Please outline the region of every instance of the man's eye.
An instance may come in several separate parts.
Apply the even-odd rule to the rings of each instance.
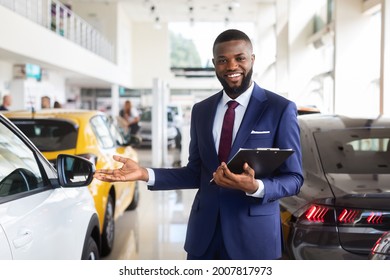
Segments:
[[[220,59],[219,58],[218,63],[223,64],[221,63],[226,63],[226,59]]]
[[[245,59],[245,57],[237,57],[237,61],[244,61]]]

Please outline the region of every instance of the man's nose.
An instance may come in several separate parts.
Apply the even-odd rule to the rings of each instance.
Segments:
[[[238,65],[235,59],[231,59],[227,61],[227,67],[229,70],[233,70],[237,68]]]

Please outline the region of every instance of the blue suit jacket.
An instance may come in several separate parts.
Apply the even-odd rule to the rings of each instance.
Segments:
[[[209,182],[213,173],[220,164],[215,147],[212,131],[216,108],[222,96],[222,91],[194,105],[191,118],[189,161],[187,166],[177,169],[154,169],[156,181],[151,190],[165,190],[183,188],[199,188],[194,200],[189,219],[185,246],[185,250],[192,255],[199,256],[205,252],[212,238],[217,222],[217,218],[219,213],[225,245],[230,257],[234,259],[276,259],[281,257],[282,239],[278,198],[294,195],[298,193],[303,182],[301,161],[300,142],[300,131],[298,125],[296,104],[276,94],[261,88],[256,83],[245,114],[233,144],[229,158],[237,152],[240,147],[252,148],[265,147],[291,148],[296,151],[271,177],[260,178],[264,183],[264,198],[256,198],[248,196],[242,191],[223,188]],[[271,133],[257,134],[250,133],[254,131],[268,131]]]

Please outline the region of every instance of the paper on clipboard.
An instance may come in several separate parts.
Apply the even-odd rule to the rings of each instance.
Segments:
[[[267,176],[273,173],[290,155],[294,153],[293,149],[266,148],[249,149],[244,148],[240,148],[239,150],[232,158],[227,164],[230,171],[234,173],[239,174],[243,172],[243,166],[246,161],[255,172],[255,177],[259,178]]]

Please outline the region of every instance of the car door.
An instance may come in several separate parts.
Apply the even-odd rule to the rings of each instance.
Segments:
[[[53,185],[58,181],[56,173],[49,163],[43,159],[40,153],[32,146],[30,142],[2,118],[0,118],[0,239],[0,258],[5,259],[80,259],[85,235],[85,229],[86,225],[77,225],[78,218],[72,219],[72,211],[67,211],[83,200],[77,198],[83,195],[81,189],[64,189]],[[83,234],[82,238],[75,237],[75,226],[80,226],[80,230]]]
[[[4,231],[1,225],[0,226],[0,260],[5,259],[11,259],[12,257],[11,250],[8,242]]]

